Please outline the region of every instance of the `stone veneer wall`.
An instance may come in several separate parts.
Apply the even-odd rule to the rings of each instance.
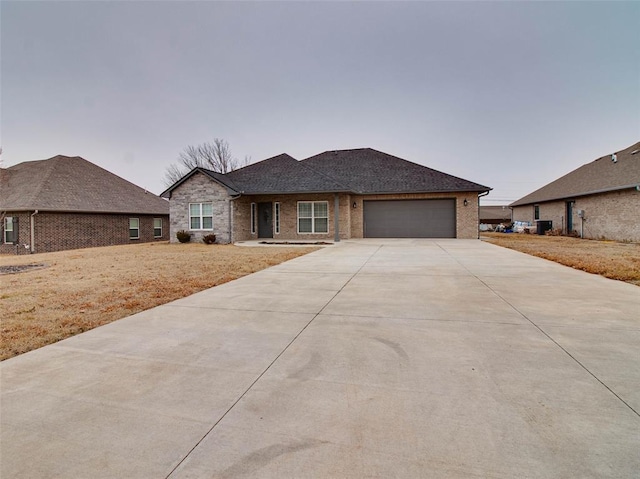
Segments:
[[[231,242],[229,225],[230,221],[229,207],[230,197],[225,187],[214,181],[202,173],[197,173],[172,191],[170,201],[170,242],[178,242],[176,235],[177,231],[184,230],[192,233],[191,242],[200,242],[203,236],[212,233],[216,235],[216,243],[227,243]],[[190,230],[189,203],[213,203],[213,230]]]

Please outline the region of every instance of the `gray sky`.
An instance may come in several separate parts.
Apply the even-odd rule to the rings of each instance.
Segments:
[[[488,198],[498,205],[516,199],[587,162],[635,143],[640,137],[640,2],[566,3],[536,2],[289,3],[263,2],[0,2],[1,52],[1,124],[4,167],[60,154],[79,155],[157,194],[164,190],[163,172],[185,146],[223,137],[239,159],[249,154],[254,162],[285,152],[300,160],[325,150],[370,147],[494,188]]]

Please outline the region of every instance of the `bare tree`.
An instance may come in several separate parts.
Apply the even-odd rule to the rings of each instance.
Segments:
[[[170,186],[179,180],[186,174],[193,169],[197,167],[208,169],[223,174],[245,166],[250,163],[250,157],[245,156],[244,160],[239,160],[233,156],[226,140],[216,138],[212,142],[208,142],[195,146],[191,145],[186,147],[179,155],[176,163],[170,165],[165,172],[164,182],[166,186]]]

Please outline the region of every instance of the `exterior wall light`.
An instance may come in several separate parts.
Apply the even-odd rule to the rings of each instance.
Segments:
[[[468,206],[468,200],[466,199],[465,198],[463,203],[465,207]]]
[[[352,206],[355,210],[357,207],[357,203],[355,202],[354,201]]]

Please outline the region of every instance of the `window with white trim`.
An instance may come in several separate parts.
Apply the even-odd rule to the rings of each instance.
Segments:
[[[4,243],[16,243],[17,231],[16,225],[17,221],[15,221],[13,217],[4,217],[4,228],[3,239]]]
[[[279,234],[280,232],[280,204],[279,202],[275,202],[274,207],[274,230],[275,234]]]
[[[328,202],[324,201],[320,201],[316,202],[298,202],[298,233],[328,233]]]
[[[250,218],[251,224],[250,228],[251,234],[255,234],[256,232],[256,216],[257,218],[256,211],[256,207],[257,207],[256,203],[251,203],[250,214]]]
[[[213,203],[189,203],[189,220],[190,230],[213,230]]]
[[[139,239],[139,229],[140,227],[139,218],[130,218],[129,221],[129,238],[132,239]]]
[[[162,236],[162,218],[155,218],[153,219],[154,227],[154,238],[161,238]]]

